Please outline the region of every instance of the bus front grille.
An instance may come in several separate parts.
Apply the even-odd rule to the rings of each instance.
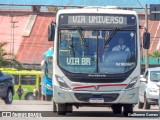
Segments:
[[[77,100],[85,102],[89,102],[90,98],[103,98],[104,100],[104,102],[112,102],[116,100],[118,98],[119,94],[117,93],[108,93],[98,94],[94,95],[96,94],[86,93],[74,93],[74,94],[77,99]]]
[[[126,80],[127,78],[128,77],[123,77],[115,78],[111,77],[113,78],[86,78],[78,77],[80,78],[76,77],[68,77],[70,81],[75,82],[91,83],[120,83]]]

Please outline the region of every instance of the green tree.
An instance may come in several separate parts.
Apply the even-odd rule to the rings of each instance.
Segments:
[[[58,9],[58,7],[54,6],[49,6],[48,9],[49,12],[57,13]]]
[[[156,51],[153,52],[153,53],[148,56],[155,58],[160,57],[160,52]]]
[[[15,55],[8,53],[4,50],[4,46],[5,46],[9,43],[5,42],[1,42],[3,43],[0,43],[0,67],[13,67],[19,69],[23,69],[23,65],[18,61],[17,62],[16,57],[12,58],[12,56],[16,56]]]

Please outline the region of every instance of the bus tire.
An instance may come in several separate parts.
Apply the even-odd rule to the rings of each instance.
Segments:
[[[144,109],[150,109],[150,105],[151,106],[148,102],[145,94],[144,99]]]
[[[52,100],[52,96],[50,95],[46,95],[46,99],[47,101],[51,101]]]
[[[57,111],[57,107],[54,101],[53,104],[53,112],[56,113]]]
[[[133,113],[133,104],[125,104],[123,107],[123,114],[126,118],[127,117],[129,113]]]
[[[3,99],[6,104],[11,104],[13,100],[13,93],[11,89],[8,89],[7,92],[7,94],[5,98],[3,98]]]
[[[25,95],[25,100],[34,100],[33,94],[31,93],[29,93]]]
[[[58,115],[66,115],[67,111],[67,105],[65,104],[58,104],[58,110],[57,111]]]
[[[140,99],[138,102],[138,108],[141,109],[143,108],[144,104],[145,103],[140,102]]]
[[[122,105],[119,104],[115,105],[117,104],[113,105],[111,106],[113,107],[111,107],[114,114],[121,114],[122,112]]]
[[[72,113],[73,109],[71,104],[68,104],[67,107],[67,111],[68,113]]]

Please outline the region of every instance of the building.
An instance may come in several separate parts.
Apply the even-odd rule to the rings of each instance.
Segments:
[[[52,22],[50,21],[55,20],[55,13],[57,9],[68,9],[72,7],[81,7],[90,5],[91,6],[117,6],[122,8],[123,7],[126,9],[131,9],[136,10],[139,14],[140,24],[141,26],[145,26],[145,19],[144,8],[145,4],[148,4],[148,8],[150,4],[160,4],[160,0],[129,0],[131,1],[125,0],[115,0],[113,3],[113,0],[106,0],[108,1],[100,0],[93,0],[95,1],[89,0],[61,0],[57,1],[49,0],[37,0],[39,1],[28,0],[24,1],[20,0],[1,0],[0,9],[0,27],[1,25],[0,34],[0,42],[6,41],[9,43],[8,44],[5,49],[10,53],[12,53],[16,54],[18,60],[23,63],[26,64],[40,64],[43,59],[43,53],[49,49],[53,44],[52,42],[48,42],[48,25]],[[150,20],[149,18],[148,24],[149,22],[149,26],[148,30],[151,34],[151,45],[149,50],[149,54],[155,51],[160,51],[160,21]],[[141,38],[143,35],[144,29],[142,29],[141,32]],[[142,57],[144,54],[144,52],[142,52]],[[58,6],[54,7],[50,5]]]

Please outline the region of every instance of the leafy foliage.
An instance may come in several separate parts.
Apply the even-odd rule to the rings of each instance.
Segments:
[[[13,67],[17,69],[23,69],[23,65],[18,61],[17,62],[16,57],[12,58],[14,57],[12,56],[16,56],[10,53],[8,53],[4,50],[4,46],[5,46],[9,43],[5,42],[2,42],[4,43],[0,43],[0,67]]]
[[[48,9],[48,11],[55,13],[57,13],[58,9],[58,7],[54,6],[49,6]]]
[[[158,57],[160,57],[160,52],[156,51],[153,52],[153,53],[148,56],[155,58]]]

